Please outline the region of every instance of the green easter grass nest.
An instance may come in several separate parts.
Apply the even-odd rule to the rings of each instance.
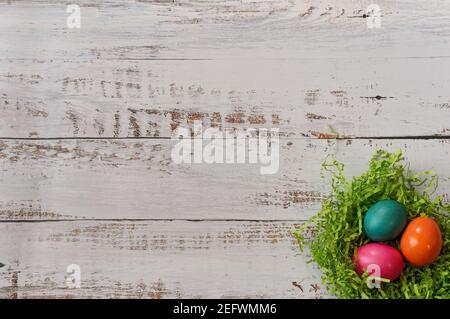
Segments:
[[[371,159],[368,171],[348,181],[344,174],[344,165],[333,158],[324,160],[322,174],[331,174],[332,188],[331,196],[322,204],[322,210],[305,224],[293,231],[302,251],[307,245],[313,260],[320,266],[323,274],[323,281],[329,292],[340,298],[450,298],[450,205],[444,202],[442,197],[431,198],[438,184],[438,177],[430,171],[414,174],[404,160],[401,151],[394,153],[378,150]],[[369,288],[367,284],[367,274],[360,276],[356,273],[351,259],[357,248],[369,242],[363,231],[363,216],[372,204],[383,199],[393,199],[403,204],[406,208],[409,220],[422,215],[432,217],[440,226],[443,238],[443,247],[440,255],[434,263],[425,267],[416,267],[405,262],[405,267],[399,279],[392,282],[382,282],[380,288]],[[399,249],[399,239],[389,242],[395,248]]]

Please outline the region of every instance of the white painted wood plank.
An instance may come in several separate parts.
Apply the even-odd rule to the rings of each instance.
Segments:
[[[316,213],[330,189],[329,183],[320,179],[321,162],[328,155],[333,154],[346,165],[348,175],[359,174],[366,170],[370,156],[378,147],[390,150],[402,149],[415,171],[433,170],[442,177],[438,192],[447,194],[450,186],[450,173],[448,163],[450,144],[448,140],[342,140],[336,141],[301,139],[281,139],[279,171],[273,175],[260,175],[260,164],[176,164],[171,160],[170,153],[175,142],[170,140],[75,140],[25,141],[3,140],[0,145],[0,218],[4,220],[93,218],[98,219],[222,219],[269,220],[304,220]]]
[[[0,112],[0,137],[40,138],[75,137],[170,137],[178,126],[191,126],[194,120],[201,120],[207,126],[247,128],[252,127],[277,127],[285,137],[322,137],[334,131],[345,137],[413,136],[450,135],[450,93],[448,89],[450,82],[450,58],[431,59],[373,59],[306,61],[246,61],[238,60],[216,61],[49,61],[43,62],[4,60],[0,64]]]
[[[381,29],[369,29],[364,15],[372,0],[334,0],[226,1],[175,1],[72,1],[82,6],[82,25],[80,29],[67,29],[66,1],[1,1],[0,37],[2,44],[0,51],[2,57],[17,59],[111,58],[115,59],[170,58],[278,58],[338,58],[352,59],[356,57],[414,57],[447,56],[450,48],[448,15],[450,11],[450,3],[446,1],[405,0],[397,1],[377,1],[382,10]]]
[[[403,149],[414,171],[434,169],[442,178],[438,192],[449,193],[449,139],[419,140],[315,140],[310,138],[327,138],[335,130],[341,137],[449,135],[449,23],[450,3],[446,1],[379,1],[383,14],[380,29],[368,29],[363,13],[371,1],[285,1],[104,1],[74,1],[82,6],[82,29],[69,30],[66,26],[66,1],[29,0],[18,2],[0,1],[0,138],[0,145],[0,297],[21,298],[46,297],[130,297],[134,298],[201,297],[325,297],[317,271],[306,265],[289,233],[291,225],[316,213],[330,186],[319,179],[320,162],[331,153],[346,164],[349,176],[365,171],[370,154],[377,148]],[[279,127],[283,134],[279,174],[262,176],[257,165],[174,164],[169,157],[174,141],[152,138],[169,137],[175,127],[190,125],[195,118],[203,120],[206,126],[259,127]],[[64,286],[65,268],[74,262],[82,268],[82,288],[73,290]],[[152,139],[79,140],[83,138],[147,137]],[[49,138],[53,140],[17,140],[13,138]]]
[[[326,296],[320,280],[320,273],[311,265],[307,265],[305,257],[299,254],[296,244],[290,234],[292,223],[242,222],[161,222],[76,222],[13,223],[0,223],[0,262],[4,265],[0,270],[0,298],[228,298],[314,298]],[[66,267],[71,264],[78,264],[81,270],[81,288],[68,289],[66,283]],[[293,285],[293,281],[300,284],[303,290]]]

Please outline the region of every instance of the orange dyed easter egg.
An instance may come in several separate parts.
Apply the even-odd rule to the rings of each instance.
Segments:
[[[410,263],[416,266],[424,266],[433,263],[439,255],[442,248],[442,237],[440,229],[437,223],[432,218],[426,217],[417,217],[408,224],[401,237],[400,246],[401,251],[405,259]]]

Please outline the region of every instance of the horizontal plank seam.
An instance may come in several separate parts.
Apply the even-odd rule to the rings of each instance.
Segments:
[[[87,60],[108,61],[290,61],[288,60],[297,61],[308,61],[339,60],[354,60],[354,58],[338,57],[333,57],[299,58],[286,57],[272,58],[254,57],[256,58],[242,58],[238,57],[234,58],[179,58],[175,57],[169,58],[104,58],[91,57],[93,58],[75,58],[70,61],[83,61]],[[437,56],[399,56],[395,57],[383,56],[362,56],[357,58],[366,59],[380,59],[384,60],[413,59],[446,59],[450,58],[450,55],[439,55]],[[13,61],[22,61],[35,60],[35,58],[19,58],[5,57],[0,59],[0,61],[4,60]],[[66,59],[60,58],[52,58],[53,61],[67,61]]]
[[[290,137],[280,136],[280,139],[291,140],[381,140],[385,139],[394,140],[441,140],[450,139],[450,135],[423,135],[419,136],[409,135],[407,136],[356,136],[328,137]],[[0,140],[7,140],[30,141],[39,141],[66,140],[171,140],[171,137],[130,137],[95,137],[88,136],[84,137],[41,137],[43,138],[36,137],[32,138],[26,137],[0,137]],[[210,139],[204,138],[208,140]]]
[[[236,57],[238,58],[99,58],[99,60],[114,61],[172,61],[170,60],[179,61],[190,61],[188,60],[197,61],[256,61],[278,61],[283,60],[302,61],[302,60],[306,61],[339,60],[355,60],[352,58],[338,57],[340,58],[332,57],[303,58],[278,57],[280,58],[242,58]],[[375,56],[359,57],[365,59],[441,59],[445,59],[450,58],[450,56],[444,55],[438,56],[407,56],[391,57]]]
[[[57,222],[174,222],[178,221],[191,222],[253,222],[257,223],[270,222],[275,222],[279,223],[284,222],[294,223],[299,222],[306,222],[306,219],[232,219],[234,218],[226,219],[201,219],[179,218],[167,218],[169,219],[161,218],[126,218],[122,219],[118,218],[79,218],[77,219],[38,219],[34,220],[18,219],[6,219],[0,220],[0,223],[34,223]]]

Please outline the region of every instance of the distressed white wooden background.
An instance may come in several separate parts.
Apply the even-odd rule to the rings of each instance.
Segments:
[[[304,298],[327,297],[318,272],[298,251],[289,229],[316,213],[330,186],[319,178],[320,163],[329,153],[346,163],[348,175],[361,173],[375,148],[402,149],[415,170],[433,169],[442,177],[439,192],[449,193],[450,109],[450,1],[272,0],[225,0],[69,1],[81,6],[81,29],[67,29],[66,1],[32,0],[0,2],[0,297],[19,298],[129,297],[134,298],[277,297]],[[278,127],[281,133],[280,170],[276,175],[260,175],[257,165],[175,164],[170,160],[171,134],[177,127],[191,125],[194,120],[202,120],[206,127]],[[368,29],[365,14],[367,6],[375,2],[382,8],[381,29]],[[80,289],[68,289],[65,282],[67,265],[80,264],[82,284]]]

